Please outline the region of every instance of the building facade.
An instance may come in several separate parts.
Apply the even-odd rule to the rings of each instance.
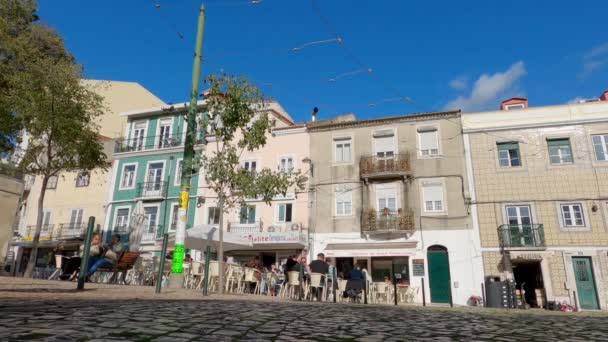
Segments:
[[[322,253],[336,259],[338,271],[344,275],[357,264],[368,270],[375,282],[394,279],[399,283],[408,284],[417,289],[415,301],[421,304],[424,285],[427,302],[466,304],[471,296],[481,294],[482,266],[477,233],[471,222],[467,204],[469,188],[465,170],[459,111],[416,114],[357,121],[352,114],[326,120],[315,121],[308,124],[312,165],[311,180],[311,228],[314,238],[311,254]]]
[[[224,217],[224,230],[241,235],[244,239],[252,242],[253,247],[240,250],[233,250],[226,253],[237,261],[245,262],[257,256],[267,268],[276,263],[279,264],[293,254],[300,254],[308,246],[309,233],[308,189],[299,190],[292,188],[287,194],[276,197],[269,205],[259,199],[247,199],[245,207],[232,208]],[[309,141],[305,125],[295,123],[286,111],[276,102],[271,102],[263,109],[276,124],[271,133],[267,134],[267,143],[257,150],[243,152],[240,159],[241,167],[253,171],[267,169],[289,173],[298,171],[305,175],[309,169]],[[219,214],[216,195],[211,189],[204,186],[199,188],[198,199],[204,199],[204,204],[196,209],[195,225],[219,225]],[[205,151],[210,157],[215,151],[214,140],[211,136]]]
[[[462,114],[465,147],[469,176],[473,183],[471,209],[475,225],[479,227],[484,271],[487,277],[515,280],[519,291],[523,290],[525,300],[531,307],[543,307],[545,303],[553,301],[566,302],[583,309],[606,309],[608,296],[608,102],[603,101],[542,107],[528,107],[527,99],[515,98],[504,101],[499,111]]]
[[[121,113],[127,120],[126,128],[123,137],[115,139],[114,152],[114,159],[108,197],[104,233],[107,241],[113,233],[121,234],[126,243],[130,235],[138,220],[142,220],[144,227],[141,243],[139,250],[151,256],[158,250],[156,244],[164,232],[173,233],[177,227],[178,200],[183,164],[183,154],[187,124],[186,119],[187,103],[172,105],[167,105],[134,110]],[[196,195],[200,177],[198,173],[192,175],[187,222],[187,227],[192,227],[196,204]],[[198,105],[204,104],[200,100]]]
[[[38,254],[37,266],[46,266],[52,259],[54,249],[63,249],[67,254],[75,252],[80,248],[84,232],[89,216],[94,216],[98,232],[104,226],[106,217],[106,207],[111,171],[93,170],[89,172],[67,172],[51,178],[46,189],[43,212],[43,223],[40,239],[41,249]],[[164,104],[163,102],[138,83],[110,81],[84,80],[84,84],[104,98],[105,113],[98,119],[100,140],[104,144],[105,152],[111,161],[113,154],[112,138],[121,136],[126,127],[126,117],[121,117],[119,113],[138,108]],[[36,228],[38,202],[42,181],[41,177],[26,176],[25,192],[21,203],[18,232],[13,242],[18,261],[16,271],[20,274],[24,269],[29,255],[31,242]]]

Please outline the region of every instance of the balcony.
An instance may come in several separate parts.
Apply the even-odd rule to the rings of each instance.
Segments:
[[[372,179],[386,179],[401,178],[410,175],[412,171],[411,168],[409,153],[403,153],[385,157],[373,156],[361,157],[359,165],[360,174],[360,178],[365,180]]]
[[[154,225],[156,226],[148,226],[144,228],[144,231],[142,235],[142,242],[153,242],[158,238],[159,238],[162,231],[162,226],[158,225]]]
[[[143,199],[160,199],[166,197],[168,184],[167,182],[143,182],[137,184],[136,198]]]
[[[46,241],[51,240],[53,239],[53,235],[54,225],[50,224],[51,225],[43,225],[41,228],[40,234],[39,241]],[[36,229],[36,225],[30,225],[26,227],[26,228],[24,236],[24,240],[28,241],[32,241],[34,237]]]
[[[387,209],[380,211],[373,209],[362,211],[361,224],[361,230],[363,234],[378,235],[400,236],[412,234],[415,230],[413,211],[408,209],[399,209],[396,211],[391,211]]]
[[[262,228],[263,226],[262,221],[258,221],[251,223],[242,223],[239,221],[235,222],[228,222],[227,231],[230,232],[240,234],[245,234],[258,233],[263,231]]]
[[[133,138],[129,139],[125,138],[121,138],[115,139],[114,153],[122,153],[140,151],[146,151],[151,150],[172,148],[182,146],[184,143],[183,134],[177,134],[169,136],[157,136]]]
[[[123,225],[125,226],[117,226],[113,227],[112,232],[112,234],[126,234],[131,232],[131,227],[129,226]]]
[[[63,223],[59,224],[59,228],[56,233],[56,237],[60,239],[82,239],[86,230],[87,224],[83,223]]]
[[[523,225],[513,224],[506,224],[499,226],[498,230],[501,247],[505,249],[517,250],[542,249],[546,249],[543,225],[541,224],[527,224]]]

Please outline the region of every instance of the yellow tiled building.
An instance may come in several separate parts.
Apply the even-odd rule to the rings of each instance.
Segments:
[[[41,266],[48,262],[52,251],[59,246],[66,250],[78,249],[89,216],[95,216],[96,227],[103,227],[111,173],[111,169],[107,171],[95,170],[88,173],[67,172],[50,179],[45,195],[43,211],[43,224],[40,237],[42,249],[37,256]],[[163,101],[139,84],[135,82],[107,81],[102,80],[83,80],[84,84],[104,98],[105,113],[98,119],[100,139],[103,143],[105,152],[111,161],[114,147],[112,139],[125,134],[127,118],[118,114],[132,110],[165,105]],[[42,181],[41,177],[27,176],[23,200],[21,204],[18,234],[13,243],[17,248],[17,273],[22,272],[29,254],[29,246],[34,235],[37,218],[38,200],[40,194]]]
[[[506,279],[514,279],[526,302],[533,307],[541,307],[548,301],[566,302],[583,309],[608,309],[608,102],[604,101],[528,108],[526,99],[514,98],[504,102],[498,111],[462,114],[466,160],[474,188],[471,198],[471,211],[479,228],[485,276]]]

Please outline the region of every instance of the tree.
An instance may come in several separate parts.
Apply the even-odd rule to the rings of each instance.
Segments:
[[[254,172],[243,169],[240,165],[240,157],[245,150],[254,151],[264,146],[275,122],[269,118],[266,106],[267,99],[261,94],[258,88],[251,84],[243,77],[238,77],[223,74],[208,76],[205,81],[209,84],[209,90],[205,97],[207,114],[202,119],[202,127],[207,127],[207,131],[214,142],[212,147],[207,146],[206,151],[201,158],[201,163],[205,169],[205,178],[208,185],[216,194],[220,213],[219,222],[219,234],[218,261],[223,261],[223,216],[237,205],[246,206],[246,199],[258,198],[269,204],[279,193],[284,195],[291,189],[303,189],[304,177],[299,172],[276,172],[267,168]],[[219,273],[219,291],[223,290],[223,272]]]
[[[31,255],[24,276],[31,277],[36,263],[40,233],[42,227],[44,199],[49,178],[59,176],[64,172],[69,172],[99,168],[106,170],[109,164],[98,135],[99,128],[95,121],[103,112],[102,98],[82,84],[82,67],[76,64],[73,56],[66,50],[60,37],[52,30],[42,25],[34,24],[34,17],[17,22],[7,21],[5,17],[5,11],[0,11],[0,37],[13,37],[10,42],[0,47],[5,54],[11,61],[11,66],[4,66],[15,72],[9,77],[4,77],[5,83],[1,84],[3,92],[0,98],[7,114],[2,114],[16,121],[18,127],[24,130],[29,142],[19,166],[25,173],[42,177],[42,186],[38,200],[38,213]],[[32,1],[9,0],[0,0],[3,5],[13,6],[13,12],[33,13]],[[22,32],[16,36],[12,34],[16,31]]]

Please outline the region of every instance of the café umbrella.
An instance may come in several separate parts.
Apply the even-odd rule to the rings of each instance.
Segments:
[[[131,251],[135,251],[139,250],[143,234],[146,224],[146,219],[143,205],[143,201],[138,201],[136,205],[132,216],[131,225],[131,230],[129,236],[129,248]]]

